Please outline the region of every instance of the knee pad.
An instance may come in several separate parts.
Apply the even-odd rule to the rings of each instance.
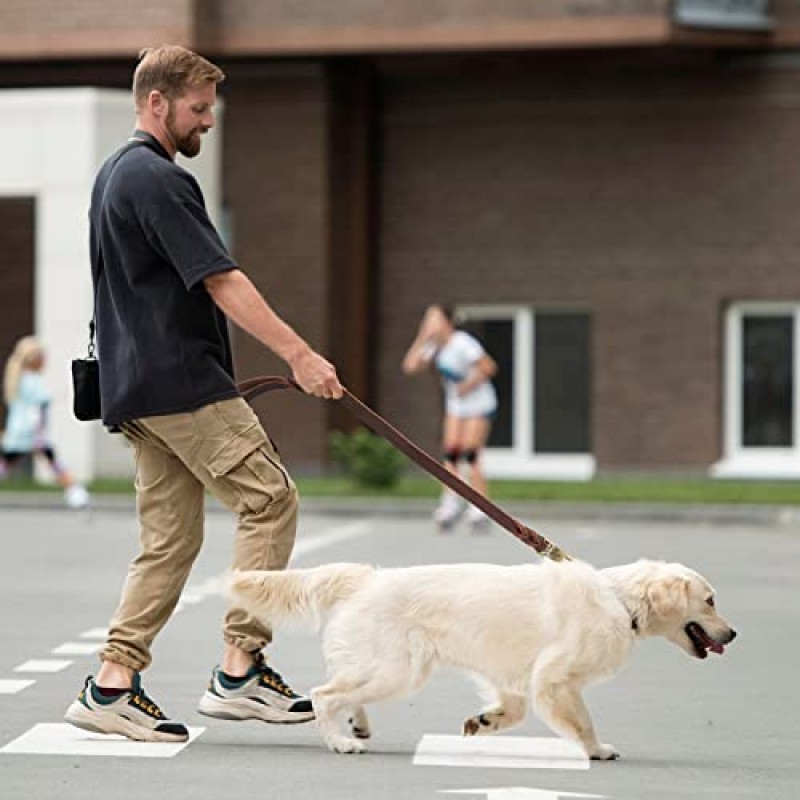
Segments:
[[[462,452],[462,457],[467,464],[472,465],[476,462],[478,457],[479,451],[478,449],[469,449]]]
[[[442,457],[444,462],[449,463],[456,464],[461,456],[460,449],[456,447],[452,447],[445,450]]]

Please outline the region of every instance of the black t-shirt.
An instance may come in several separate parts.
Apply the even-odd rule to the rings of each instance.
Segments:
[[[134,139],[103,163],[95,181],[90,208],[90,243],[93,281],[97,295],[97,336],[103,422],[110,427],[140,417],[191,411],[209,403],[237,395],[226,317],[213,302],[202,281],[210,275],[237,267],[207,216],[202,192],[194,176],[174,163],[154,137],[137,130]]]

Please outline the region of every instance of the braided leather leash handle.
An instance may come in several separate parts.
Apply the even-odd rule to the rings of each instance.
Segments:
[[[543,556],[557,562],[573,560],[568,554],[541,534],[519,522],[465,482],[449,471],[438,461],[412,442],[382,417],[345,389],[340,401],[368,428],[383,437],[404,454],[455,492],[480,509],[498,524]],[[275,390],[293,389],[303,391],[293,379],[275,376],[262,376],[243,381],[236,385],[244,400],[251,401],[263,393]]]

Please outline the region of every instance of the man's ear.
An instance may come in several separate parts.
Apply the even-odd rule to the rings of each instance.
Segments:
[[[165,96],[158,90],[153,89],[149,94],[147,100],[147,106],[151,113],[159,119],[167,116],[169,109],[169,102]]]
[[[657,578],[648,586],[646,595],[654,616],[662,618],[673,615],[684,616],[688,610],[688,591],[690,579],[688,577],[671,575]]]

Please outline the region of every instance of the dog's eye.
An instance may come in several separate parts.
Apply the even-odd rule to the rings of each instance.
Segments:
[[[707,598],[706,602],[709,606],[713,608],[715,605],[714,598],[712,597],[708,597],[710,598]]]

